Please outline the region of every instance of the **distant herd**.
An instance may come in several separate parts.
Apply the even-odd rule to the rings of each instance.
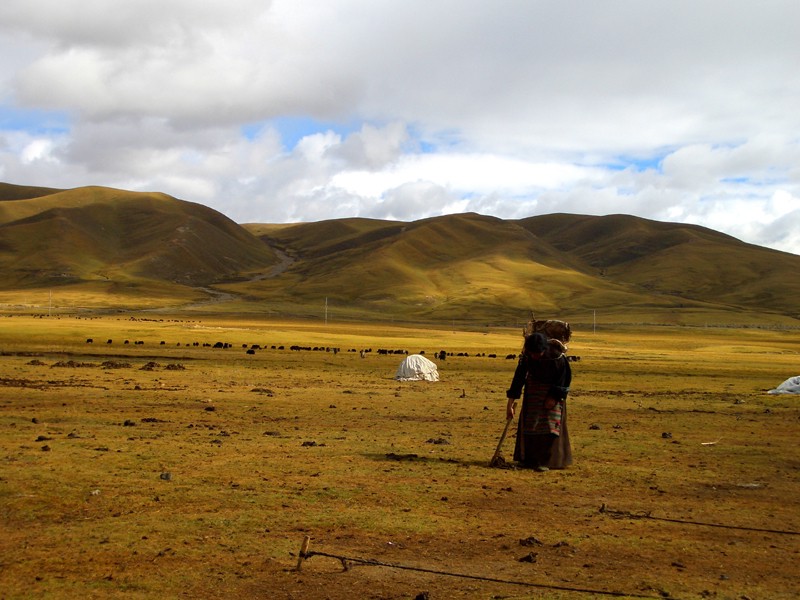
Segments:
[[[362,359],[368,354],[373,353],[380,355],[408,355],[410,351],[403,349],[388,349],[380,348],[376,350],[370,349],[350,349],[346,352],[355,353],[360,353]],[[497,358],[497,354],[478,353],[471,355],[466,352],[450,352],[441,349],[433,355],[435,359],[444,360],[449,356],[466,357],[480,357]],[[340,347],[318,346],[310,346],[290,345],[289,351],[329,352],[336,354],[342,351]],[[272,345],[248,344],[241,344],[241,348],[245,350],[248,355],[255,355],[257,350],[286,350],[285,345]],[[235,347],[232,343],[219,341],[214,343],[206,343],[194,342],[182,344],[187,347],[206,347],[216,349],[227,349]],[[145,341],[137,340],[132,342],[126,338],[122,344],[144,345]],[[504,357],[508,360],[513,360],[517,358],[517,354],[508,354]],[[568,360],[573,361],[581,360],[579,356],[567,356]],[[94,338],[87,338],[85,343],[90,344],[94,343]],[[108,339],[105,344],[113,344],[113,339]],[[420,350],[417,354],[426,355],[425,350]],[[166,342],[162,340],[159,345],[166,346]],[[182,345],[179,341],[176,345],[180,347]]]

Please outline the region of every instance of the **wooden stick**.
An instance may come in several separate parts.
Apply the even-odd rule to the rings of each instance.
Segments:
[[[506,437],[510,426],[513,420],[513,416],[507,419],[504,430],[503,431],[494,454],[489,464],[492,467],[500,454],[501,448]],[[512,406],[515,408],[517,403],[515,401]]]
[[[309,536],[305,536],[298,554],[298,559],[296,568],[297,572],[301,570],[303,561],[306,557],[308,552],[309,547],[311,538]]]

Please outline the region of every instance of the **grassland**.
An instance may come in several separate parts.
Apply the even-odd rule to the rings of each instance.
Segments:
[[[521,339],[518,328],[423,329],[383,324],[296,322],[198,317],[153,318],[146,315],[95,318],[14,316],[0,318],[0,595],[4,598],[414,598],[427,591],[430,598],[600,598],[613,591],[654,598],[796,598],[800,544],[800,455],[797,443],[800,409],[797,399],[764,393],[798,372],[800,349],[796,331],[683,327],[577,328],[569,353],[580,356],[569,401],[575,465],[566,470],[543,473],[487,467],[504,425],[504,397]],[[392,379],[400,356],[376,354],[378,348],[462,354],[439,361],[440,383],[400,383]],[[295,568],[303,538],[311,536],[310,551],[471,576],[477,579],[364,564],[316,554]],[[290,352],[292,344],[322,349]],[[254,343],[264,349],[244,353]]]

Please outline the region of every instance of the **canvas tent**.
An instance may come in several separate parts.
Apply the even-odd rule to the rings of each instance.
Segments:
[[[439,378],[437,365],[423,356],[418,354],[414,354],[406,357],[400,364],[395,375],[395,379],[402,381],[438,381]]]
[[[774,389],[769,390],[767,394],[800,394],[800,376],[795,376],[789,378]]]

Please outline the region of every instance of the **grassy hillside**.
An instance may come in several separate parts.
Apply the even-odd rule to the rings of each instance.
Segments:
[[[14,185],[0,182],[0,202],[7,200],[17,200],[30,199],[50,195],[59,192],[60,190],[53,188]],[[0,206],[1,211],[3,206]]]
[[[683,322],[709,323],[741,322],[743,310],[751,312],[748,322],[798,316],[794,281],[783,287],[781,281],[800,265],[800,257],[748,245],[728,236],[699,227],[655,222],[628,216],[588,217],[577,215],[550,215],[511,222],[470,213],[426,219],[411,223],[350,219],[282,226],[248,226],[266,241],[289,252],[296,259],[278,279],[240,286],[238,290],[275,299],[303,298],[319,307],[325,298],[346,313],[352,307],[399,319],[406,315],[437,320],[448,319],[502,320],[532,309],[541,314],[565,314],[587,316],[598,309],[617,318]]]
[[[680,324],[798,324],[800,320],[800,256],[757,247],[702,227],[652,221],[622,214],[603,217],[557,214],[510,221],[476,214],[451,215],[408,222],[355,218],[295,224],[237,224],[210,208],[156,193],[137,193],[98,187],[58,190],[0,184],[0,304],[15,304],[31,290],[58,287],[62,296],[80,297],[82,307],[162,308],[166,311],[309,317],[331,314],[338,319],[483,323],[512,323],[534,310],[538,316],[587,321],[599,313],[605,321]]]
[[[3,272],[2,287],[6,289],[85,283],[107,282],[107,289],[119,291],[120,287],[163,286],[164,282],[187,286],[200,286],[262,270],[276,262],[275,254],[254,236],[219,213],[204,206],[179,200],[162,194],[128,192],[97,187],[60,191],[30,198],[13,199],[18,189],[2,186],[0,196],[6,199],[0,203],[0,268]]]
[[[800,315],[800,278],[791,275],[800,265],[799,256],[744,243],[730,236],[699,226],[660,222],[624,215],[614,215],[602,217],[575,215],[548,215],[521,220],[520,224],[528,230],[582,261],[594,272],[605,278],[634,285],[639,289],[686,299],[754,310]]]

